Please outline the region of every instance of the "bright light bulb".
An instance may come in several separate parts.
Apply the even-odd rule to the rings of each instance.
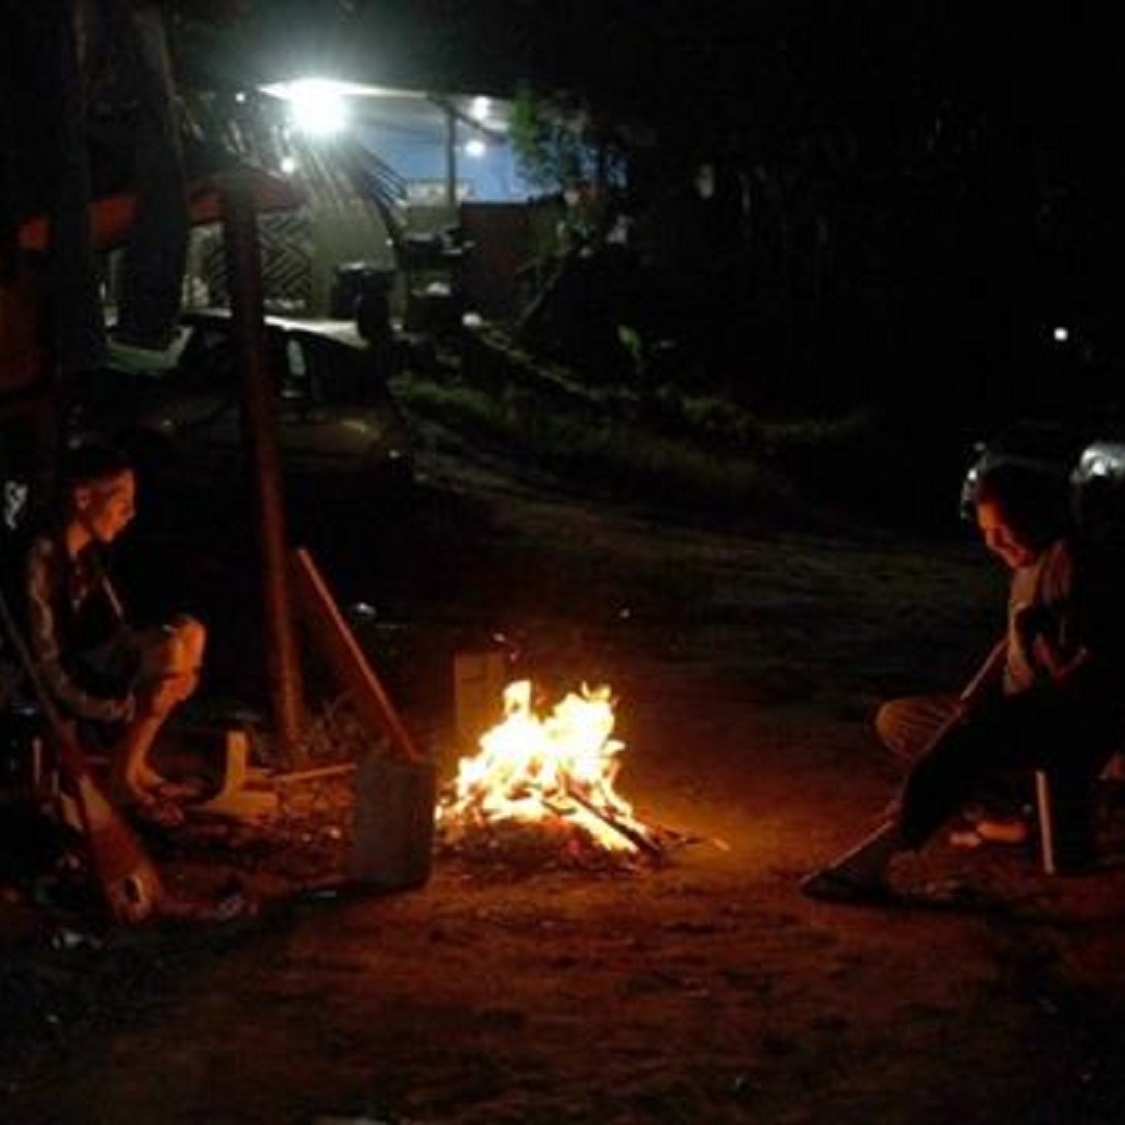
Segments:
[[[1069,339],[1069,329],[1064,326],[1056,326],[1053,331],[1053,337],[1056,343],[1066,343]]]
[[[288,89],[292,119],[294,127],[310,135],[327,136],[340,131],[348,122],[347,105],[337,85],[329,80],[309,78],[291,83]]]

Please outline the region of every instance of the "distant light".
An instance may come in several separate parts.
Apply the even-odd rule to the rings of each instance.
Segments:
[[[342,130],[348,123],[349,114],[342,85],[327,79],[308,78],[289,83],[286,90],[294,127],[310,135],[329,136]]]
[[[465,144],[465,151],[467,155],[476,158],[484,157],[487,151],[487,147],[484,141],[479,138],[470,138]]]
[[[235,101],[240,104],[244,104],[248,101],[247,94],[243,91],[238,91],[235,95]]]
[[[1064,326],[1058,326],[1053,329],[1053,338],[1056,343],[1062,344],[1068,342],[1070,337],[1070,333],[1068,328]]]
[[[297,171],[299,166],[295,157],[291,155],[286,155],[281,158],[280,165],[281,172],[285,175],[292,175]]]
[[[694,179],[694,185],[701,199],[708,201],[715,195],[716,187],[716,176],[714,167],[709,161],[698,166]]]
[[[470,111],[470,115],[474,120],[482,122],[487,119],[491,111],[492,103],[490,97],[478,95],[472,101]]]

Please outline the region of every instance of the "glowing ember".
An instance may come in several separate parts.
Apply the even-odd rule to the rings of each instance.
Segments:
[[[504,822],[556,824],[562,820],[584,831],[596,843],[612,851],[658,850],[644,825],[634,819],[631,806],[613,790],[623,743],[611,737],[615,720],[609,687],[583,688],[580,694],[570,693],[544,718],[533,712],[531,682],[513,682],[504,689],[504,720],[480,737],[478,755],[461,759],[451,795],[439,808],[439,820],[458,835],[472,828]]]

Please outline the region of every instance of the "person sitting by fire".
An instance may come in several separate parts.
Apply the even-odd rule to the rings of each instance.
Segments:
[[[29,647],[42,681],[61,717],[73,725],[81,746],[106,752],[110,759],[110,796],[126,811],[165,828],[180,824],[184,814],[177,800],[187,794],[164,778],[150,763],[150,752],[166,718],[197,689],[206,639],[206,628],[191,616],[179,615],[166,625],[138,630],[129,623],[102,561],[105,550],[127,527],[135,516],[136,480],[131,462],[122,451],[95,442],[74,448],[62,475],[60,513],[31,535],[25,558],[26,608]]]
[[[976,521],[986,546],[1010,568],[1008,629],[970,685],[959,695],[911,697],[884,704],[876,717],[876,730],[889,748],[912,762],[892,812],[876,830],[848,852],[806,878],[801,885],[806,896],[828,901],[875,902],[892,899],[888,873],[896,855],[918,850],[984,792],[995,791],[1020,771],[1044,770],[1050,779],[1057,809],[1069,818],[1070,853],[1063,861],[1073,868],[1088,860],[1090,843],[1089,798],[1093,784],[1120,743],[1125,710],[1120,689],[1122,672],[1121,597],[1109,585],[1113,580],[1083,546],[1073,522],[1067,479],[1011,463],[994,465],[981,472],[972,498]],[[1021,842],[1029,832],[1023,823],[983,818],[970,827],[978,842]]]

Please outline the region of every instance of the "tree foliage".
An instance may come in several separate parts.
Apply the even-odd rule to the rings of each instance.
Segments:
[[[593,180],[595,159],[584,133],[584,114],[552,97],[536,93],[526,85],[517,90],[511,115],[509,138],[520,173],[529,184],[545,194],[562,192],[568,185],[584,180]]]

